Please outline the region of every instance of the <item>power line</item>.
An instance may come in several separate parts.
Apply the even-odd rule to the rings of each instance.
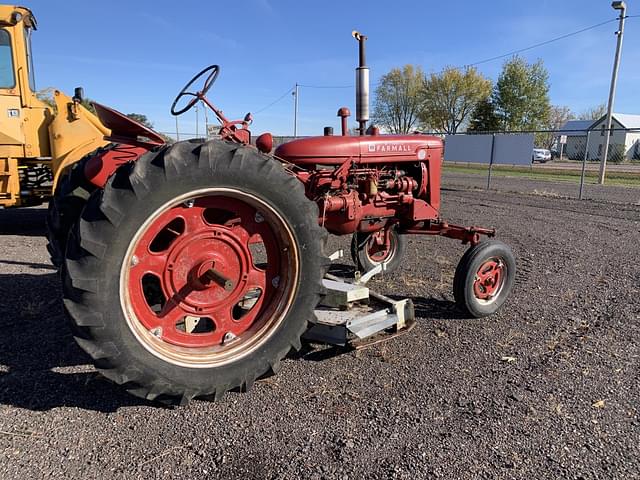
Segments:
[[[503,58],[507,57],[558,41],[597,28],[606,24],[614,22],[618,20],[618,18],[614,18],[609,20],[592,25],[576,31],[572,32],[538,43],[519,49],[511,51],[507,53],[492,57],[475,62],[464,65],[466,67],[474,66],[486,63]],[[302,87],[311,88],[325,88],[329,89],[336,88],[353,88],[353,85],[337,86],[304,85],[299,85]],[[629,18],[640,17],[640,15],[626,16]],[[444,69],[437,73],[441,73],[447,69]],[[372,85],[376,86],[377,84]]]
[[[299,87],[301,87],[319,89],[338,89],[355,88],[355,85],[351,84],[352,85],[334,86],[328,86],[310,85],[298,84]],[[370,85],[371,87],[375,87],[379,85],[381,82],[375,82]]]
[[[469,67],[489,62],[510,56],[542,46],[567,38],[601,26],[619,20],[615,18],[581,29],[577,31],[573,32],[542,42],[523,48],[516,50],[500,55],[469,64],[465,65],[465,67]]]
[[[464,67],[469,67],[478,65],[501,59],[507,57],[556,42],[602,26],[609,23],[615,22],[619,18],[615,18],[592,25],[576,31],[572,32],[541,42],[503,54],[464,65]],[[317,85],[299,84],[298,87],[317,89],[339,89],[354,88],[354,85]],[[295,88],[290,88],[280,97],[271,103],[254,113],[258,114],[274,105],[280,101],[288,94],[292,92]],[[635,18],[640,17],[640,15],[630,15],[625,18]],[[373,87],[377,86],[379,82],[372,85]],[[445,68],[438,73],[445,72]]]
[[[319,89],[338,89],[349,88],[353,88],[353,85],[330,86],[318,85],[310,85],[300,84],[297,86],[301,87]]]
[[[293,87],[288,89],[288,90],[275,100],[269,104],[262,108],[252,113],[254,114],[258,114],[266,110],[274,105],[279,102],[294,90],[294,88]]]

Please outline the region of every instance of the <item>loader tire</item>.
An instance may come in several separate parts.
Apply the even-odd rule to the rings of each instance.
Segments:
[[[322,279],[329,262],[322,251],[326,233],[317,225],[318,207],[306,198],[303,185],[274,159],[250,147],[217,140],[204,143],[182,142],[146,154],[134,163],[121,166],[101,191],[94,191],[69,237],[63,274],[64,305],[79,345],[90,355],[101,373],[133,394],[149,400],[184,404],[196,397],[219,398],[229,390],[247,391],[257,378],[278,370],[282,358],[293,348],[300,349],[300,339],[313,315],[322,291]]]
[[[487,240],[469,248],[462,257],[456,269],[453,285],[453,291],[456,304],[464,314],[474,318],[481,318],[495,313],[504,303],[509,295],[514,283],[516,271],[515,259],[511,250],[507,245],[497,240]]]
[[[406,237],[398,233],[395,227],[390,230],[390,248],[386,251],[381,251],[377,250],[373,239],[374,234],[358,232],[354,233],[352,237],[351,248],[351,256],[358,270],[362,272],[367,272],[382,262],[384,265],[384,274],[390,274],[399,268],[402,262],[406,248]]]
[[[72,227],[79,217],[90,195],[97,188],[87,181],[84,172],[85,164],[94,156],[116,146],[112,144],[105,147],[100,148],[87,155],[70,167],[61,177],[53,196],[50,200],[48,206],[46,223],[47,227],[47,248],[52,264],[59,269],[63,261],[68,236]]]

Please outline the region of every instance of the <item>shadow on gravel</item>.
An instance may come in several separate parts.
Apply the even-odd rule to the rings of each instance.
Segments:
[[[329,268],[328,273],[332,274],[339,277],[349,279],[353,279],[355,271],[355,266],[351,265],[339,263],[332,263]]]
[[[46,207],[38,207],[36,208],[23,208],[0,210],[0,235],[42,236],[46,235]]]
[[[319,344],[314,342],[302,341],[302,348],[297,352],[292,350],[287,356],[288,359],[297,360],[302,360],[320,362],[354,351],[354,349],[350,347],[345,347],[322,344]]]
[[[421,297],[412,297],[411,299],[414,304],[416,318],[424,318],[440,320],[465,320],[469,318],[462,313],[452,301],[442,299]]]
[[[410,297],[414,304],[415,314],[417,322],[423,321],[430,322],[434,320],[466,320],[470,318],[459,311],[454,302],[443,299],[419,297]],[[348,353],[355,351],[353,347],[347,346],[343,347],[323,344],[312,341],[303,341],[301,350],[297,352],[293,351],[288,354],[287,358],[294,360],[302,360],[320,362]],[[392,295],[391,298],[398,300],[406,297]],[[388,341],[393,341],[394,337],[390,337]]]
[[[143,405],[164,408],[160,405],[138,399],[127,393],[120,387],[106,380],[93,369],[88,358],[75,342],[63,314],[58,274],[47,272],[53,268],[47,264],[26,264],[42,271],[42,274],[0,274],[0,346],[0,403],[36,411],[44,411],[60,407],[74,407],[102,412],[113,412],[124,406]],[[429,319],[463,319],[452,302],[433,298],[413,297],[416,316]],[[312,361],[321,361],[350,352],[349,348],[326,346],[314,346],[305,343],[302,350],[288,357],[294,359]],[[353,266],[337,264],[331,269],[334,274],[344,276],[353,275]],[[19,262],[0,260],[1,263],[23,264]]]
[[[0,294],[2,298],[0,305],[0,396],[0,403],[30,410],[42,411],[65,406],[105,412],[113,412],[124,406],[145,405],[158,406],[132,396],[119,387],[107,381],[94,370],[87,357],[76,344],[66,323],[60,300],[60,287],[57,273],[47,273],[38,275],[23,274],[11,275],[0,275]]]
[[[56,269],[53,265],[40,263],[24,262],[10,260],[0,259],[0,264],[12,265],[27,266],[34,269],[56,271]]]

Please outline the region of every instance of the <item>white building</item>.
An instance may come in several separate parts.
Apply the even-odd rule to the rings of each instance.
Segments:
[[[589,143],[587,153],[587,160],[600,160],[604,147],[606,120],[606,115],[597,120],[572,120],[567,122],[558,133],[567,137],[563,153],[571,160],[582,160],[584,156],[587,136],[589,130]],[[622,161],[634,159],[640,159],[640,115],[613,113],[612,118],[612,128],[610,132],[609,161]]]

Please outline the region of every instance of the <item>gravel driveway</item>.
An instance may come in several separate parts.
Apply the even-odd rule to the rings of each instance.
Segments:
[[[317,348],[284,361],[281,373],[257,384],[248,394],[230,393],[219,403],[196,401],[184,408],[166,409],[131,397],[96,374],[72,339],[60,307],[58,278],[48,262],[43,231],[45,208],[0,211],[0,479],[37,478],[346,478],[545,479],[568,478],[640,478],[640,206],[634,206],[638,190],[630,190],[627,205],[513,194],[449,190],[444,193],[444,216],[452,221],[498,227],[499,237],[514,248],[520,273],[511,299],[497,315],[483,320],[463,320],[452,307],[451,279],[464,246],[443,238],[411,238],[404,269],[371,285],[382,293],[412,297],[417,306],[418,326],[407,335],[362,351],[346,353]],[[333,247],[347,246],[347,239],[333,239]]]

